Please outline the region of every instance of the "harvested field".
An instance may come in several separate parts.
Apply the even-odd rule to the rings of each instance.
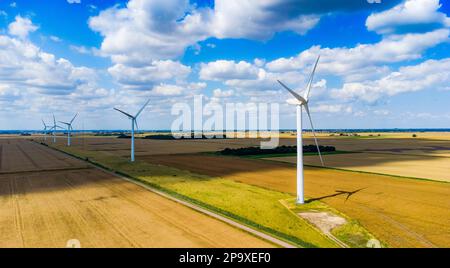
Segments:
[[[364,152],[373,152],[397,154],[415,155],[444,156],[450,157],[450,139],[440,139],[408,138],[360,138],[344,137],[338,138],[328,137],[324,137],[320,139],[319,143],[323,145],[335,146],[337,150]],[[306,142],[314,142],[307,138]]]
[[[326,166],[331,167],[377,173],[428,179],[450,182],[450,157],[425,156],[415,155],[396,154],[374,153],[356,153],[354,154],[326,155],[323,156]],[[316,156],[304,156],[304,163],[307,165],[321,166],[320,159]],[[296,157],[289,156],[287,157],[280,157],[264,158],[270,160],[291,163],[296,163]]]
[[[35,171],[49,170],[68,169],[85,168],[87,167],[86,163],[67,157],[52,150],[49,150],[42,146],[36,146],[27,140],[21,139],[0,139],[0,174],[11,173],[15,173]]]
[[[357,220],[377,237],[392,247],[450,247],[450,213],[450,184],[437,182],[395,178],[387,176],[368,174],[317,168],[305,168],[305,194],[312,199],[318,199],[341,211],[350,217]],[[205,175],[216,176],[284,192],[295,193],[295,168],[292,164],[278,163],[270,161],[194,154],[181,154],[179,155],[155,156],[141,156],[141,160],[174,167]]]
[[[272,245],[251,235],[210,217],[162,197],[132,183],[123,180],[110,174],[88,166],[83,162],[29,141],[1,139],[0,144],[2,148],[0,182],[0,231],[2,235],[0,247],[65,247],[68,239],[78,239],[83,247],[271,247]]]

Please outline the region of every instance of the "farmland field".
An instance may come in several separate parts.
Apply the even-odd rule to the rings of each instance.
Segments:
[[[355,154],[324,155],[325,166],[352,170],[379,173],[416,178],[420,178],[443,181],[450,182],[450,157],[445,157],[398,154],[372,153],[359,153]],[[304,162],[306,165],[321,166],[320,159],[316,156],[304,156]],[[287,157],[273,157],[264,159],[291,163],[296,163],[296,156],[289,156]]]
[[[361,154],[351,154],[325,155],[324,158],[326,166],[352,170],[388,174],[392,175],[446,181],[450,181],[450,172],[446,172],[450,166],[450,134],[421,133],[418,138],[411,138],[411,134],[401,133],[393,133],[386,137],[368,136],[362,136],[365,138],[321,136],[319,141],[320,145],[335,146],[338,151],[346,151],[357,152]],[[187,153],[214,152],[229,148],[239,148],[253,146],[259,146],[261,139],[215,139],[193,140],[162,140],[136,139],[136,155],[161,155]],[[74,139],[72,143],[90,151],[100,151],[112,155],[127,157],[129,153],[129,139],[117,139],[109,137],[90,137],[82,139]],[[295,145],[295,139],[291,138],[285,134],[281,136],[280,145]],[[314,165],[319,165],[319,159],[315,156],[305,156],[305,164]],[[295,157],[275,157],[270,160],[288,162],[295,162]],[[306,133],[305,144],[313,144],[313,140]],[[63,143],[66,139],[61,139],[57,142]]]
[[[0,232],[2,236],[0,247],[65,247],[68,239],[78,239],[83,247],[272,247],[272,245],[245,232],[151,192],[141,187],[110,174],[89,166],[84,162],[38,144],[22,139],[0,139]]]
[[[446,223],[450,222],[450,184],[444,183],[402,179],[385,176],[349,172],[317,168],[305,168],[305,193],[307,197],[315,199],[320,198],[324,202],[358,220],[370,231],[393,247],[410,246],[432,247],[437,246],[450,246],[450,226]],[[213,176],[220,176],[224,178],[293,194],[295,190],[295,167],[291,165],[254,159],[201,155],[185,155],[151,156],[144,157],[145,161],[171,166]],[[346,195],[333,196],[338,191],[355,191],[360,189],[346,201]]]
[[[426,181],[371,174],[307,167],[305,173],[305,190],[308,198],[321,200],[357,220],[377,237],[392,247],[450,247],[450,214],[450,183]],[[260,144],[258,139],[239,139],[235,140],[207,140],[173,141],[137,140],[138,159],[154,164],[159,164],[193,172],[235,181],[287,193],[295,193],[295,166],[291,164],[264,160],[217,156],[200,152],[221,150],[226,147],[235,148]],[[439,162],[447,154],[445,145],[449,142],[447,136],[442,139],[433,138],[413,139],[405,137],[359,138],[322,137],[321,145],[334,145],[339,150],[354,150],[362,153],[325,156],[325,162],[328,157],[355,156],[362,154],[366,151],[393,151],[387,155],[393,157],[379,160],[387,162],[403,155],[408,156],[412,152],[425,156],[429,154],[439,155]],[[128,157],[129,141],[110,138],[86,138],[83,144],[93,144],[96,152],[124,157]],[[292,144],[294,139],[282,138],[281,144]],[[339,191],[356,192],[347,199],[347,194],[336,194]],[[76,140],[77,147],[82,148],[82,140]],[[372,168],[377,168],[381,163],[375,162]],[[425,176],[427,165],[422,165]],[[426,163],[434,161],[424,157]],[[84,146],[92,151],[91,146]],[[117,151],[111,151],[112,146]],[[414,171],[414,166],[408,169]],[[408,176],[407,172],[401,175]],[[446,164],[445,160],[441,164]]]

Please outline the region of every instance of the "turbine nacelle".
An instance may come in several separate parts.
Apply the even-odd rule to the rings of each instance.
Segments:
[[[289,98],[291,99],[287,99],[286,102],[287,103],[290,105],[296,105],[294,106],[303,105],[307,104],[307,100],[306,102],[302,101],[300,101],[294,98]]]
[[[287,86],[282,82],[279,80],[277,80],[279,84],[292,94],[294,96],[293,100],[292,98],[287,100],[288,103],[294,105],[303,105],[308,103],[308,97],[303,97]]]

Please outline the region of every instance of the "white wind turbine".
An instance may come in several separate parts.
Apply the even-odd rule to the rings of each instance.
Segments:
[[[47,126],[43,119],[41,119],[42,122],[44,127],[43,131],[44,133],[44,141],[46,141],[47,134],[48,130],[51,130],[50,126]]]
[[[297,204],[304,204],[304,182],[303,159],[303,152],[302,129],[302,107],[304,107],[309,119],[311,126],[315,142],[322,166],[324,165],[323,162],[316,136],[308,105],[309,97],[314,75],[320,56],[318,56],[308,82],[306,90],[303,96],[301,96],[281,82],[282,81],[277,80],[280,84],[294,96],[296,100],[297,114],[297,200]]]
[[[71,132],[73,129],[72,124],[76,117],[77,117],[78,113],[72,118],[73,119],[69,122],[67,122],[59,121],[59,122],[66,125],[67,127],[68,134],[67,135],[67,146],[70,146],[71,144]]]
[[[64,129],[56,124],[56,120],[54,114],[53,115],[53,119],[54,125],[49,129],[52,130],[53,139],[53,143],[57,142],[56,141],[56,130],[57,128]]]
[[[123,111],[119,109],[115,108],[114,108],[115,110],[120,112],[127,116],[131,121],[131,162],[134,162],[135,158],[134,155],[134,127],[138,128],[137,119],[140,114],[148,104],[150,100],[150,98],[142,107],[137,113],[135,116],[130,115],[130,114]]]

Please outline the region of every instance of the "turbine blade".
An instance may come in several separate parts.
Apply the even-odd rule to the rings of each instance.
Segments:
[[[319,55],[316,61],[309,79],[306,92],[305,91],[304,99],[308,100],[312,84],[312,83],[316,69],[317,66],[320,58],[320,55]]]
[[[324,164],[321,153],[319,147],[313,124],[313,122],[310,113],[309,109],[308,104],[305,104],[304,106],[308,116],[311,126],[315,142],[318,153],[322,166],[324,166]]]
[[[306,100],[294,91],[292,90],[279,80],[277,80],[281,86],[285,88],[287,90],[299,101],[303,103],[307,101]]]
[[[56,125],[56,120],[54,114],[53,115],[54,125]]]
[[[117,108],[113,108],[113,109],[122,113],[131,119],[135,118],[131,115]]]
[[[66,125],[70,125],[70,123],[65,122],[61,121],[57,121]]]
[[[77,117],[78,113],[77,112],[70,122],[71,125],[72,123],[75,119]]]
[[[147,101],[138,112],[135,116],[136,119],[139,115],[144,109],[148,104],[150,101],[150,99],[147,100]]]

